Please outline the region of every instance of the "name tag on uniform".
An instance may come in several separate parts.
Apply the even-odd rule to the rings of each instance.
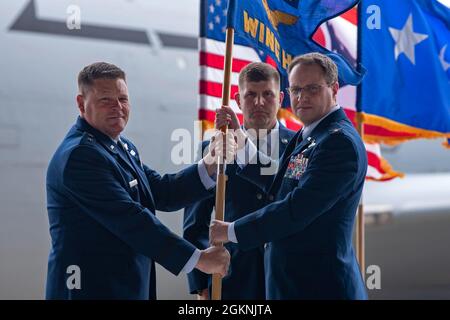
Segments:
[[[129,185],[131,188],[137,185],[138,185],[138,183],[137,179],[135,179],[131,181],[130,180]]]
[[[289,178],[299,180],[300,178],[306,170],[308,163],[308,158],[304,157],[305,156],[301,153],[297,155],[292,157],[291,156],[286,172],[284,176],[285,178]]]

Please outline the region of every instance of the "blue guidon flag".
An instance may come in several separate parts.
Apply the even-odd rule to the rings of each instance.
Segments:
[[[444,137],[447,144],[450,137],[450,9],[436,0],[398,0],[394,1],[376,0],[362,0],[360,20],[368,16],[368,12],[373,13],[373,19],[361,24],[360,41],[360,60],[367,68],[367,74],[361,85],[361,92],[358,108],[364,112],[364,123],[408,134],[393,137],[373,136],[372,141],[395,143],[414,138],[429,138]]]
[[[313,41],[313,35],[323,22],[339,15],[356,5],[360,1],[350,0],[229,0],[228,17],[227,26],[233,28],[238,35],[247,40],[248,44],[260,50],[263,54],[268,55],[274,60],[282,74],[286,72],[289,64],[293,57],[310,52],[320,52],[329,56],[337,64],[339,72],[339,81],[341,85],[347,84],[356,85],[362,80],[364,69],[360,66],[360,72],[356,71],[350,63],[340,55],[324,48]]]

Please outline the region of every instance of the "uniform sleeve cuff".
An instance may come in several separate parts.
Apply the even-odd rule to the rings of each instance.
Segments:
[[[201,254],[201,252],[199,249],[195,249],[195,250],[190,258],[185,265],[181,271],[181,272],[188,273],[189,273],[194,269],[198,262]]]
[[[198,167],[197,165],[199,177],[202,183],[207,190],[214,188],[216,184],[215,180],[214,180],[209,176],[204,162],[202,158],[198,163]]]
[[[227,236],[228,234],[228,240],[234,243],[238,243],[235,232],[234,224],[236,224],[233,222],[228,225]]]

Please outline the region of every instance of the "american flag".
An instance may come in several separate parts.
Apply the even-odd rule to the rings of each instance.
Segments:
[[[200,57],[199,104],[199,119],[202,123],[203,133],[214,126],[215,110],[221,106],[222,87],[225,46],[225,37],[228,0],[201,0],[199,53]],[[357,12],[355,8],[339,16],[326,22],[318,29],[313,39],[326,48],[344,55],[349,60],[356,64],[357,48]],[[276,66],[274,62],[266,55],[246,45],[244,40],[235,35],[233,50],[230,105],[240,118],[242,123],[242,114],[233,98],[238,89],[238,76],[241,69],[250,62],[263,61]],[[394,172],[389,164],[382,158],[379,144],[365,143],[368,157],[368,166],[367,179],[381,181],[391,179],[401,174]],[[339,90],[338,99],[339,103],[344,109],[348,117],[355,125],[356,103],[356,86],[344,86]],[[289,102],[286,98],[283,107],[279,109],[278,118],[285,126],[293,130],[299,130],[302,124],[292,112],[289,106]],[[287,82],[282,80],[282,85],[287,86]]]

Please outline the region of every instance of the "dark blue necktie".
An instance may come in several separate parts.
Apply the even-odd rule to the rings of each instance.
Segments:
[[[300,132],[297,138],[296,146],[297,145],[299,145],[303,140],[303,135],[304,127],[303,127]]]

